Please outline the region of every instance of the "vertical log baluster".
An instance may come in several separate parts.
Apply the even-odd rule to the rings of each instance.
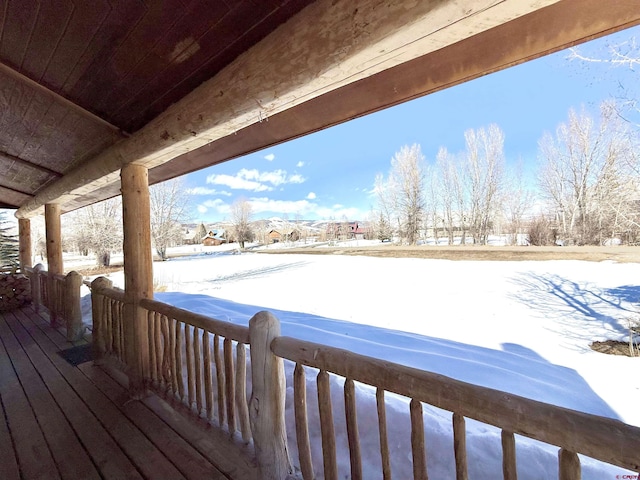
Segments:
[[[225,417],[225,402],[224,375],[222,356],[220,350],[219,339],[219,335],[214,335],[214,358],[216,370],[217,395],[218,407],[218,422],[219,426],[223,425]]]
[[[156,358],[157,354],[155,346],[156,346],[155,339],[156,333],[155,326],[155,312],[151,311],[147,311],[147,331],[150,360],[150,373],[149,371],[150,380],[155,387],[157,383]]]
[[[456,480],[468,480],[467,465],[466,438],[465,418],[461,415],[453,412],[454,451],[456,467]]]
[[[178,396],[177,384],[178,386],[178,374],[177,370],[175,354],[176,350],[176,321],[172,318],[168,318],[170,330],[170,341],[169,354],[171,374],[171,391],[173,398]]]
[[[202,397],[202,362],[203,362],[200,349],[200,337],[198,328],[194,327],[193,338],[194,347],[195,367],[195,384],[196,406],[197,411],[199,416],[201,414],[203,406]]]
[[[108,297],[104,296],[103,299],[103,315],[105,330],[105,350],[109,355],[113,355],[114,349],[113,334],[114,336],[113,327],[113,320],[111,310],[111,302]]]
[[[203,351],[204,373],[205,393],[206,415],[209,420],[213,420],[213,390],[212,379],[211,360],[209,332],[203,331],[202,337]]]
[[[581,470],[580,461],[578,455],[571,451],[561,448],[558,453],[559,463],[559,480],[581,480]]]
[[[120,353],[120,360],[126,363],[126,344],[125,339],[124,316],[124,302],[115,301],[119,326]]]
[[[428,480],[427,471],[424,432],[424,423],[422,413],[422,405],[420,401],[412,399],[410,403],[411,431],[411,437],[414,480]]]
[[[163,375],[162,374],[162,346],[161,335],[162,337],[161,328],[161,315],[158,313],[154,313],[153,321],[154,323],[154,339],[156,355],[156,363],[154,368],[156,373],[156,381],[158,387],[162,386]]]
[[[514,433],[502,430],[501,435],[503,458],[502,466],[503,468],[503,480],[517,480],[516,458],[515,441]]]
[[[337,467],[335,437],[330,390],[330,381],[329,374],[322,369],[317,376],[317,384],[322,443],[323,455],[324,478],[328,480],[337,480]]]
[[[228,338],[225,338],[223,343],[225,375],[226,403],[227,411],[227,423],[229,432],[232,436],[236,431],[235,400],[235,380],[233,359],[232,340]]]
[[[187,381],[188,403],[189,409],[193,408],[195,401],[195,389],[194,366],[194,357],[192,335],[192,329],[191,325],[184,323],[185,349],[187,368]]]
[[[311,480],[315,478],[312,462],[308,428],[306,393],[306,380],[304,368],[301,364],[297,363],[294,370],[294,406],[296,433],[296,438],[298,447],[300,466],[304,480]]]
[[[385,391],[379,387],[376,390],[376,398],[380,446],[381,459],[382,465],[383,480],[391,480],[390,454],[389,451],[387,429],[386,420]]]
[[[246,353],[245,344],[241,343],[237,343],[236,348],[236,401],[237,413],[240,426],[240,430],[242,435],[243,441],[247,443],[251,440],[251,435],[249,414],[246,390]]]
[[[169,320],[166,315],[162,315],[161,320],[163,339],[162,362],[162,374],[164,381],[165,392],[171,389],[173,392],[172,371],[172,351],[173,353],[172,344],[172,337]]]
[[[175,358],[176,363],[177,385],[179,397],[181,401],[185,402],[185,391],[183,369],[182,351],[183,335],[183,325],[186,329],[186,325],[176,319],[175,321],[176,329],[176,335]]]
[[[362,470],[361,455],[357,420],[356,401],[355,386],[353,380],[346,378],[344,387],[345,407],[346,424],[350,456],[351,474],[351,480],[362,480]]]

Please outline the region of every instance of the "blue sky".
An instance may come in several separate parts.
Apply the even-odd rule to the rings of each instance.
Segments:
[[[284,217],[310,219],[335,219],[364,220],[376,202],[371,193],[376,173],[388,174],[391,157],[404,145],[419,143],[428,163],[433,162],[439,148],[444,145],[451,153],[464,150],[464,133],[466,129],[485,127],[494,122],[505,132],[505,154],[507,165],[522,162],[531,179],[535,177],[538,142],[545,131],[552,132],[566,119],[570,108],[587,110],[596,113],[600,102],[620,94],[619,83],[635,84],[637,73],[624,68],[613,68],[607,64],[589,63],[568,59],[569,53],[564,51],[463,84],[374,114],[185,176],[185,183],[192,193],[193,221],[213,222],[228,219],[229,205],[243,197],[251,202],[255,218]],[[606,55],[607,45],[621,43],[640,36],[639,26],[579,47],[582,54]]]

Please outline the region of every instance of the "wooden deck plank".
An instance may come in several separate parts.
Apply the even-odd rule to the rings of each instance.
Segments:
[[[122,399],[126,399],[127,393],[123,386],[115,381],[99,367],[94,367],[90,361],[78,367],[105,395],[107,395],[118,407],[159,449],[163,451],[174,464],[187,478],[197,480],[205,478],[215,480],[226,480],[227,478],[204,457],[146,407],[143,403],[136,401],[122,403]]]
[[[12,437],[21,478],[26,480],[35,479],[60,479],[59,475],[49,448],[41,431],[6,350],[3,339],[0,343],[0,394],[3,406],[3,412],[7,419],[8,427]]]
[[[238,443],[240,439],[232,440],[228,434],[209,424],[205,418],[195,418],[192,413],[182,404],[178,402],[169,402],[156,395],[151,395],[142,401],[149,409],[186,440],[225,475],[230,479],[239,480],[258,480],[256,463],[251,460],[254,456],[252,447]],[[126,385],[126,377],[122,371],[106,367],[106,373],[122,386]]]
[[[185,477],[176,468],[127,418],[123,416],[105,395],[100,392],[84,374],[57,355],[58,348],[50,338],[22,312],[17,312],[18,316],[23,325],[60,373],[89,407],[94,414],[130,459],[138,468],[144,477],[152,479],[180,479]]]
[[[4,480],[20,480],[20,474],[16,458],[16,454],[11,436],[4,411],[4,406],[2,405],[2,398],[0,394],[0,407],[3,413],[0,419],[0,453],[0,472],[2,472]],[[2,344],[0,341],[0,363],[6,356]],[[0,368],[0,376],[3,374],[1,366]]]
[[[8,312],[0,322],[0,333],[4,341],[5,348],[23,387],[25,393],[29,400],[37,421],[49,447],[62,479],[74,480],[78,478],[99,480],[100,476],[94,466],[41,377],[41,373],[36,368],[21,344],[20,332],[8,332],[13,315]]]
[[[123,478],[138,479],[142,478],[133,464],[127,457],[87,406],[71,387],[28,333],[23,323],[27,321],[20,312],[15,312],[15,320],[10,324],[18,334],[31,360],[35,364],[47,386],[64,412],[80,440],[99,469],[109,478]]]

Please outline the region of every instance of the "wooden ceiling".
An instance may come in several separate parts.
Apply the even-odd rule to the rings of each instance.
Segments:
[[[0,5],[0,193],[0,206],[18,207],[46,186],[121,139],[135,132],[164,110],[225,67],[239,55],[268,34],[310,2],[306,0],[106,0],[74,1],[4,0]]]
[[[560,49],[640,23],[640,0],[469,0],[465,2],[450,0],[214,0],[1,0],[0,5],[0,207],[17,208],[20,218],[41,213],[43,203],[59,203],[65,212],[119,194],[118,171],[125,163],[135,162],[148,166],[152,184],[333,125]]]

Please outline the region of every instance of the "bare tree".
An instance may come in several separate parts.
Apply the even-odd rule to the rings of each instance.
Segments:
[[[397,219],[401,237],[405,239],[408,244],[415,245],[419,238],[420,227],[423,223],[425,208],[424,183],[425,179],[424,168],[424,157],[418,144],[410,146],[403,146],[394,156],[391,161],[391,168],[387,182],[382,182],[379,191],[383,193],[385,198],[381,210],[392,208]]]
[[[584,45],[580,47],[571,48],[568,58],[573,61],[578,61],[587,66],[601,65],[610,67],[611,71],[616,73],[616,82],[618,86],[618,91],[612,104],[616,115],[628,122],[640,127],[640,88],[636,78],[638,69],[640,65],[640,43],[634,35],[617,43],[607,42],[602,47],[594,49]],[[602,70],[596,73],[597,77],[602,77]]]
[[[639,199],[638,179],[633,167],[634,163],[633,134],[627,123],[621,122],[609,105],[603,104],[599,122],[583,111],[580,115],[571,109],[568,121],[557,128],[555,136],[545,134],[539,143],[542,166],[540,174],[540,185],[550,206],[557,216],[562,240],[582,244],[597,244],[619,232],[637,228],[637,203]]]
[[[164,261],[167,259],[167,248],[182,241],[182,229],[181,225],[187,218],[187,213],[189,202],[189,197],[183,184],[182,180],[179,178],[157,184],[150,187],[151,234],[157,255]]]
[[[471,232],[475,243],[486,244],[492,223],[498,207],[498,202],[503,182],[504,162],[504,135],[501,129],[495,124],[491,124],[487,129],[481,128],[477,130],[472,129],[465,131],[466,149],[466,160],[469,191]]]
[[[92,252],[96,255],[96,263],[100,266],[109,266],[112,252],[121,251],[123,239],[121,215],[122,215],[122,206],[121,197],[117,197],[85,207],[62,217],[65,226],[69,227],[71,240],[81,253]]]
[[[239,199],[231,205],[231,218],[233,234],[241,249],[245,249],[245,242],[253,241],[254,235],[251,226],[252,209],[250,203],[244,199]]]
[[[508,170],[504,195],[502,203],[508,230],[510,244],[515,245],[519,244],[519,237],[525,233],[525,218],[531,214],[531,207],[533,203],[533,194],[527,187],[526,183],[523,178],[522,165],[518,164],[517,166]]]

